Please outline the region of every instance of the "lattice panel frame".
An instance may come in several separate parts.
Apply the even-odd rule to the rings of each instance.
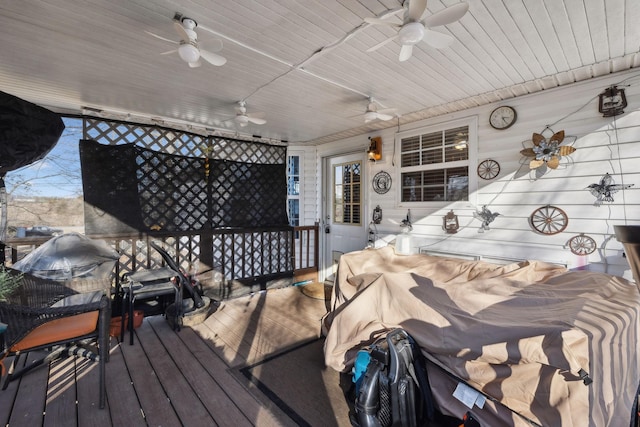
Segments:
[[[132,144],[162,153],[201,158],[207,157],[214,159],[241,162],[265,164],[284,164],[286,160],[286,148],[282,146],[272,145],[259,142],[241,140],[216,136],[205,136],[165,127],[116,121],[99,118],[84,116],[83,125],[84,139],[91,139],[107,145]]]

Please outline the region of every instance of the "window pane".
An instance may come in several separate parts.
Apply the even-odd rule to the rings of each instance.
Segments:
[[[341,165],[339,165],[334,167],[334,181],[336,185],[344,183],[343,182],[343,169]]]
[[[290,156],[289,158],[288,167],[289,171],[287,172],[291,175],[298,175],[300,174],[299,169],[299,165],[300,161],[299,156]]]
[[[441,163],[443,162],[442,150],[443,149],[440,148],[436,149],[431,149],[427,151],[423,151],[422,156],[422,164],[424,165],[428,164]]]
[[[354,184],[352,187],[352,198],[353,196],[352,202],[354,203],[358,203],[358,200],[359,202],[361,196],[360,191],[360,184]]]
[[[344,207],[343,218],[343,222],[348,224],[352,222],[351,219],[351,205],[349,204],[345,204]]]
[[[431,185],[436,184],[443,185],[444,183],[445,172],[443,168],[439,170],[430,170],[424,172],[424,181],[425,185]]]
[[[412,136],[414,137],[403,138],[401,141],[401,152],[405,152],[415,150],[419,150],[420,148],[420,137],[418,136]]]
[[[299,225],[299,200],[297,199],[289,199],[288,201],[289,217],[289,223],[291,226],[295,226]]]
[[[299,195],[300,193],[300,187],[299,176],[289,176],[288,179],[288,195]]]
[[[422,181],[422,172],[414,172],[410,173],[406,173],[402,174],[402,201],[422,201],[421,189]]]
[[[334,203],[339,204],[339,203],[343,203],[344,199],[343,194],[343,186],[341,185],[336,185],[334,188]]]
[[[443,136],[442,132],[438,132],[434,133],[427,134],[422,136],[422,149],[430,148],[439,147],[443,145]]]
[[[445,162],[451,162],[455,161],[468,160],[468,151],[466,141],[463,145],[462,143],[456,145],[445,147]]]
[[[361,163],[357,163],[352,165],[352,174],[353,177],[351,182],[358,183],[361,181],[360,164]]]
[[[447,176],[447,200],[451,201],[468,200],[468,168],[464,167],[465,168],[454,168],[446,170]]]
[[[353,207],[353,212],[352,223],[357,224],[361,223],[360,222],[360,205],[355,205],[355,204],[351,207]]]
[[[403,153],[401,157],[401,167],[405,167],[414,166],[420,165],[420,152],[416,151],[416,152],[407,153]]]
[[[444,186],[428,187],[424,188],[424,201],[442,201],[446,200],[445,195]]]

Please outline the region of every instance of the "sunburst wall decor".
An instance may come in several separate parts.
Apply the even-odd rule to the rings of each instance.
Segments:
[[[563,156],[569,155],[577,150],[570,145],[566,145],[565,136],[564,130],[555,133],[548,139],[540,133],[533,133],[531,141],[534,147],[525,148],[519,152],[524,156],[533,158],[529,163],[530,169],[535,169],[545,165],[552,169],[557,169]],[[562,145],[564,141],[565,145]]]

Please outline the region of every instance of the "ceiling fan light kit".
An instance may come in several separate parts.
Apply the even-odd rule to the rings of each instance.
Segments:
[[[182,60],[188,63],[194,63],[198,61],[200,57],[200,52],[193,44],[185,42],[185,43],[181,44],[177,51],[179,55]]]
[[[153,33],[146,31],[150,35],[164,41],[179,45],[178,48],[162,54],[169,54],[177,52],[180,58],[192,68],[200,67],[200,58],[215,66],[223,66],[226,62],[226,58],[218,54],[214,53],[222,49],[222,42],[219,40],[214,40],[210,51],[202,49],[198,41],[198,37],[195,31],[197,25],[196,21],[190,18],[184,17],[180,14],[176,13],[173,19],[173,26],[181,41],[171,40]]]
[[[407,8],[401,25],[378,18],[365,18],[365,22],[374,25],[385,25],[395,28],[399,28],[397,34],[388,38],[382,42],[368,49],[367,52],[373,52],[396,38],[401,43],[401,50],[399,56],[399,61],[406,61],[412,56],[413,50],[413,46],[422,41],[437,49],[441,49],[449,46],[455,41],[451,35],[431,30],[431,28],[447,25],[457,21],[465,15],[469,7],[468,3],[464,2],[459,3],[439,11],[428,17],[423,18],[427,10],[427,0],[409,0]]]

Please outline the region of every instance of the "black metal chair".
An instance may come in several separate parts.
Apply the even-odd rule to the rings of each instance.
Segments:
[[[8,325],[4,333],[4,346],[0,356],[2,374],[5,374],[4,359],[8,356],[14,356],[3,385],[2,390],[6,389],[9,383],[35,368],[58,358],[74,354],[82,356],[99,363],[99,404],[102,409],[105,404],[105,365],[109,357],[109,330],[111,299],[103,292],[79,294],[64,283],[40,278],[16,270],[6,269],[9,274],[20,276],[21,284],[4,301],[0,301],[0,321]],[[17,370],[20,357],[32,351],[50,349],[46,356]],[[97,354],[88,345],[97,342]]]
[[[156,269],[140,270],[133,273],[124,273],[119,292],[121,300],[121,330],[120,337],[122,342],[124,341],[125,323],[125,318],[129,335],[129,343],[133,346],[134,306],[135,302],[139,300],[146,300],[173,294],[176,305],[182,300],[181,289],[176,279],[178,273],[169,267],[162,267]],[[124,315],[128,312],[128,316]]]

